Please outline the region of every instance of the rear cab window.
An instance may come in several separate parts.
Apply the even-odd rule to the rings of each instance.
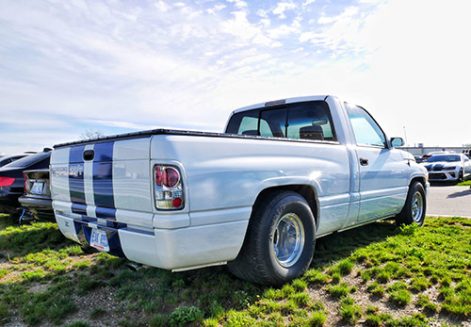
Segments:
[[[282,105],[271,108],[263,108],[244,111],[234,114],[231,118],[226,129],[226,133],[233,134],[294,139],[298,139],[318,141],[337,141],[330,111],[328,104],[324,101],[309,101]]]

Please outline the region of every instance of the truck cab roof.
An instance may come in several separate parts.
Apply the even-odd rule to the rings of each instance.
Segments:
[[[314,95],[310,96],[294,97],[271,101],[258,103],[247,106],[242,107],[235,110],[231,113],[233,114],[254,109],[265,107],[269,107],[279,105],[292,103],[312,101],[316,101],[325,100],[330,95]]]

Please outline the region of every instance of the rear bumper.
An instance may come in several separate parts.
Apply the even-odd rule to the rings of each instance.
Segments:
[[[27,208],[45,210],[50,210],[52,213],[52,200],[49,198],[41,198],[29,196],[21,196],[18,200],[22,206]]]
[[[98,228],[106,231],[110,243],[111,253],[123,256],[132,261],[164,269],[187,269],[222,263],[235,259],[239,252],[243,243],[249,219],[228,222],[174,229],[160,229],[156,228],[148,229],[139,228],[117,223],[112,224],[95,221],[91,222],[83,219],[74,219],[56,213],[56,219],[61,232],[68,238],[82,243],[89,242],[89,237],[92,228]]]
[[[49,198],[40,197],[36,197],[28,195],[23,195],[18,200],[22,207],[27,209],[32,216],[37,219],[54,219],[54,212],[52,206],[52,200]]]

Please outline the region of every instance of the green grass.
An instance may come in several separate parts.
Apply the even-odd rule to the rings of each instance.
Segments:
[[[343,298],[340,304],[339,312],[342,319],[345,322],[352,325],[356,323],[361,317],[362,315],[362,311],[360,306],[356,304],[355,304],[354,300],[350,297],[347,297]]]
[[[382,296],[386,293],[385,292],[384,286],[383,286],[376,281],[375,281],[368,285],[367,290],[372,296],[379,297],[384,297]]]
[[[339,299],[346,296],[350,293],[354,292],[355,288],[354,287],[350,287],[347,283],[342,282],[342,283],[335,285],[331,285],[327,287],[327,292],[333,297]]]
[[[468,180],[460,182],[456,185],[459,186],[471,186],[471,180]]]
[[[432,314],[438,312],[438,305],[432,302],[428,296],[423,294],[420,294],[417,299],[416,306],[423,309],[425,313],[429,313]]]
[[[389,222],[378,223],[319,239],[311,268],[301,277],[280,287],[263,287],[240,281],[228,273],[224,266],[178,273],[149,268],[132,271],[125,266],[125,260],[104,253],[86,254],[76,244],[65,240],[53,223],[36,223],[19,227],[0,215],[0,325],[13,321],[21,321],[28,325],[60,325],[85,326],[105,323],[122,326],[222,326],[322,326],[331,321],[338,321],[340,325],[363,324],[367,326],[427,326],[433,323],[454,325],[471,319],[471,220],[456,218],[427,218],[424,228],[409,227],[399,228]],[[89,299],[97,295],[110,306],[87,306]],[[335,307],[329,311],[325,304],[329,301]],[[432,288],[439,296],[429,296]],[[381,307],[389,307],[388,312],[383,312]]]

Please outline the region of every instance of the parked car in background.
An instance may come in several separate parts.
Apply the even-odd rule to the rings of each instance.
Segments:
[[[22,158],[28,155],[29,154],[22,154],[20,155],[4,156],[0,158],[0,167],[2,167],[8,164],[9,164],[14,161]]]
[[[415,161],[418,163],[424,162],[423,161],[423,160],[422,156],[414,156]]]
[[[0,169],[0,212],[7,213],[15,213],[19,205],[18,199],[24,192],[24,180],[23,171],[34,169],[47,169],[49,166],[51,153],[49,149],[45,149],[45,151],[27,156],[17,160],[1,168]]]
[[[444,151],[433,151],[435,152],[430,152],[423,155],[422,156],[422,162],[424,162],[433,155],[440,154],[446,154],[450,152]]]
[[[412,154],[395,148],[405,144],[401,138],[389,139],[371,115],[361,107],[348,104],[335,97],[325,95],[281,100],[258,104],[236,110],[229,119],[225,134],[161,129],[56,145],[51,158],[51,191],[55,216],[60,230],[67,238],[142,264],[177,271],[228,263],[230,271],[240,278],[262,284],[279,285],[300,275],[308,268],[313,257],[316,238],[394,216],[399,224],[423,224],[426,210],[427,171],[415,162]]]
[[[24,180],[24,194],[19,199],[21,206],[27,210],[26,214],[34,219],[53,219],[54,217],[52,207],[52,202],[50,194],[49,171],[48,167],[43,169],[31,170],[27,170],[23,172]]]
[[[459,181],[471,177],[471,162],[469,158],[465,155],[460,153],[441,153],[437,154],[434,154],[421,164],[429,171],[429,181]]]

